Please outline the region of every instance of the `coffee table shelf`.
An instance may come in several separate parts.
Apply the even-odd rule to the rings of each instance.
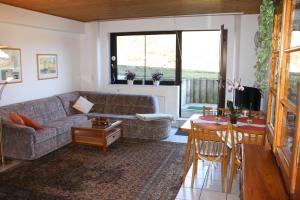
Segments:
[[[92,119],[90,120],[89,120],[84,123],[74,126],[71,128],[72,138],[72,145],[74,149],[77,144],[96,146],[99,147],[104,150],[103,151],[106,156],[106,151],[107,147],[119,139],[122,143],[123,141],[123,131],[122,122],[121,120],[115,121],[107,126],[105,127],[93,127],[92,123]]]

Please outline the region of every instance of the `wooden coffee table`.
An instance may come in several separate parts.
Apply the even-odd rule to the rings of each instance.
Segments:
[[[106,155],[106,151],[107,147],[119,139],[122,143],[123,141],[123,133],[122,120],[112,121],[109,125],[101,127],[102,126],[93,127],[92,120],[94,119],[91,119],[81,124],[71,127],[72,141],[72,146],[75,150],[75,146],[78,144],[88,145],[100,147],[103,151],[104,155]]]

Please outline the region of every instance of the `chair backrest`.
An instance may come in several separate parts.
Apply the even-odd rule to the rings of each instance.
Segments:
[[[203,106],[203,116],[211,115],[216,116],[218,115],[223,116],[227,116],[229,113],[229,109],[225,108],[216,108]]]
[[[261,118],[262,116],[262,111],[251,111],[251,115],[254,117]]]
[[[203,106],[202,112],[203,110],[203,116],[211,115],[215,115],[216,113],[216,112],[213,107],[209,107]]]
[[[228,116],[230,112],[228,108],[219,108],[217,109],[221,116]]]
[[[191,121],[192,137],[194,149],[195,153],[202,156],[203,157],[207,160],[211,161],[223,155],[227,155],[227,150],[228,130],[228,126],[226,125],[212,124],[200,124],[196,122]]]
[[[251,116],[257,118],[262,118],[262,111],[255,111],[251,110]],[[247,112],[244,114],[249,115],[250,110],[246,110],[248,109],[241,111],[243,112]]]
[[[231,126],[232,143],[236,145],[239,144],[249,144],[260,145],[264,145],[265,139],[265,129],[264,131],[260,130],[251,130],[240,127]]]

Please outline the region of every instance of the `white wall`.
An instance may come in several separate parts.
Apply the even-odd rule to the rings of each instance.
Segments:
[[[14,84],[8,84],[5,89],[0,103],[3,105],[40,98],[71,91],[79,87],[81,80],[72,77],[80,77],[80,50],[80,36],[84,31],[84,24],[79,22],[74,21],[30,11],[1,4],[0,5],[0,44],[15,48],[21,48],[21,55],[23,82]],[[58,79],[37,80],[37,66],[36,53],[53,53],[58,55]]]
[[[255,58],[251,55],[254,55],[253,40],[252,35],[257,31],[257,15],[224,15],[222,16],[199,16],[185,17],[163,18],[140,19],[112,21],[96,22],[89,24],[89,26],[94,26],[93,33],[88,36],[85,41],[93,41],[99,45],[100,58],[92,65],[82,67],[84,70],[81,77],[82,89],[87,90],[93,90],[97,89],[104,92],[121,93],[127,93],[134,94],[139,93],[156,95],[161,97],[163,96],[165,100],[165,112],[172,114],[177,117],[179,109],[179,94],[177,86],[161,86],[159,87],[149,86],[110,85],[110,45],[109,36],[111,32],[124,32],[147,31],[172,30],[206,30],[219,29],[223,23],[228,32],[228,44],[227,67],[227,78],[232,79],[237,79],[241,78],[246,80],[242,82],[248,85],[254,82],[254,77],[250,73],[249,66],[255,63]],[[95,67],[101,75],[95,79],[94,75],[96,72]],[[231,94],[226,92],[226,99],[231,98]],[[96,32],[95,27],[98,27],[98,37],[95,36]],[[86,55],[88,61],[90,56]]]
[[[22,49],[23,83],[7,85],[0,103],[3,105],[33,99],[40,98],[60,93],[79,89],[86,90],[116,93],[143,94],[150,94],[158,96],[162,104],[161,111],[172,114],[177,118],[179,109],[179,91],[177,86],[140,86],[114,85],[110,85],[110,58],[109,33],[115,32],[153,31],[166,30],[204,30],[219,29],[223,23],[228,32],[227,78],[234,79],[242,78],[243,84],[248,85],[252,85],[255,79],[254,74],[255,55],[253,37],[258,28],[257,21],[257,15],[192,16],[186,17],[160,18],[125,20],[84,23],[53,16],[0,4],[0,44],[3,44]],[[59,78],[48,80],[37,80],[36,57],[36,53],[58,53]],[[225,98],[231,98],[231,94],[227,93]]]
[[[258,15],[243,15],[242,17],[241,15],[240,38],[240,42],[239,49],[240,47],[239,69],[239,73],[238,78],[239,76],[242,80],[242,84],[246,86],[253,86],[256,79],[255,76],[255,69],[254,67],[256,63],[255,41],[254,43],[254,41],[255,35],[258,29]]]

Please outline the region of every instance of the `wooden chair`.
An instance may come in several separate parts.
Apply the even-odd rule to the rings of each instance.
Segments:
[[[221,116],[228,116],[230,112],[228,108],[219,108],[217,109]]]
[[[262,118],[262,111],[251,111],[251,116],[255,118]],[[244,110],[247,111],[249,114],[249,110]]]
[[[253,117],[260,118],[262,117],[262,111],[251,111],[251,114]]]
[[[215,111],[213,107],[209,107],[203,106],[202,113],[203,111],[203,116],[211,115],[215,115],[216,112]]]
[[[228,126],[226,125],[209,124],[206,125],[194,123],[192,120],[191,125],[192,132],[193,154],[193,160],[192,179],[191,186],[193,187],[194,183],[194,179],[197,172],[197,168],[198,160],[202,160],[214,162],[221,162],[222,167],[222,191],[225,192],[225,182],[226,178],[227,170],[230,154],[228,153],[229,149],[227,145],[228,137]]]
[[[236,127],[232,125],[230,125],[231,142],[232,146],[232,160],[231,173],[229,181],[229,185],[228,192],[231,192],[232,188],[233,180],[235,176],[237,168],[241,165],[241,144],[245,144],[260,145],[264,146],[265,144],[265,131],[249,130],[247,130],[241,127]]]
[[[229,109],[225,108],[216,108],[203,106],[203,116],[210,115],[217,116],[219,114],[221,116],[227,116],[229,113]]]

